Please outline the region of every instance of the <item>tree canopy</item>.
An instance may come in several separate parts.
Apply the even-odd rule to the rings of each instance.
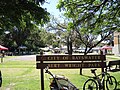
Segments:
[[[90,49],[96,46],[104,40],[115,31],[118,30],[119,32],[120,28],[120,1],[118,0],[59,0],[59,4],[57,6],[60,10],[64,10],[64,15],[71,20],[68,25],[68,26],[71,30],[75,30],[77,33],[78,34],[78,38],[84,43],[85,47],[89,47]],[[94,41],[99,37],[97,36],[101,36],[101,39],[97,42]],[[87,55],[87,52],[86,53]]]
[[[42,26],[50,20],[49,15],[50,15],[45,8],[42,8],[41,5],[45,3],[45,0],[1,0],[0,3],[0,39],[0,44],[4,44],[3,45],[16,48],[22,45],[25,45],[30,46],[31,44],[31,48],[33,48],[39,46],[44,46],[47,44],[43,42],[40,35],[41,31],[40,27]],[[34,36],[34,35],[38,36],[39,40],[35,41],[32,40],[35,40]]]
[[[42,8],[40,3],[42,3],[45,1],[43,0],[1,0],[0,3],[0,27],[1,31],[9,29],[12,29],[15,25],[18,28],[23,28],[29,24],[29,23],[31,24],[32,23],[36,24],[40,25],[38,24],[42,25],[48,21],[49,21],[49,13],[43,8]]]
[[[57,5],[58,9],[63,10],[64,10],[65,14],[64,12],[65,17],[69,18],[71,20],[68,25],[69,30],[78,32],[77,33],[78,37],[84,45],[85,49],[85,53],[83,54],[87,54],[92,48],[97,46],[99,44],[104,40],[110,36],[113,32],[117,30],[119,31],[120,29],[120,1],[118,0],[59,0],[59,4]],[[96,39],[99,37],[97,36],[101,36],[100,40],[96,42]],[[82,74],[82,67],[80,70],[80,74]]]

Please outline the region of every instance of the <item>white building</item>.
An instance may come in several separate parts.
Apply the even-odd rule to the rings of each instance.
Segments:
[[[114,46],[113,51],[114,55],[119,56],[120,56],[120,32],[115,32],[114,35]]]

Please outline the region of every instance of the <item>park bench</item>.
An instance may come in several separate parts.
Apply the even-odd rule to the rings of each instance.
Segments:
[[[120,60],[115,60],[113,61],[109,61],[108,65],[107,66],[107,70],[111,72],[115,72],[120,71]]]

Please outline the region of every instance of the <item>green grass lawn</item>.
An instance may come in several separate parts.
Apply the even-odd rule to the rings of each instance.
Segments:
[[[9,57],[5,58],[4,59],[4,63],[0,63],[0,70],[2,71],[3,81],[2,88],[1,86],[0,90],[41,90],[40,87],[40,70],[36,69],[36,64],[35,60],[29,61],[28,59],[27,61],[23,60],[8,60]],[[79,75],[79,69],[51,69],[50,71],[55,74],[65,75],[64,76],[66,77],[81,90],[82,90],[82,89],[84,82],[89,78],[85,76],[93,76],[92,75],[90,72],[90,69],[84,69],[83,72],[84,76]],[[49,90],[49,77],[51,77],[47,74],[44,74],[45,80],[45,90]],[[120,82],[120,75],[119,77],[120,72],[114,72],[116,73],[111,73],[111,75],[115,76],[118,82],[119,80]],[[107,56],[107,60],[116,60],[116,57],[118,60],[118,57],[111,56]],[[98,68],[97,73],[100,73],[100,69],[99,70]],[[120,85],[118,85],[118,88],[120,88]]]

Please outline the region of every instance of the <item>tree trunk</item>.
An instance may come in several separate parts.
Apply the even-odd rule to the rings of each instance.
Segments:
[[[67,50],[69,55],[72,55],[73,50],[72,49],[72,40],[71,42],[69,35],[67,38]]]
[[[72,41],[70,39],[69,43],[69,47],[70,51],[69,49],[69,55],[72,55],[73,50],[72,47]]]
[[[67,38],[67,49],[68,55],[70,50],[69,45],[69,35]]]
[[[82,75],[82,66],[80,69],[80,75]],[[81,65],[83,62],[82,60]]]
[[[82,75],[82,66],[80,69],[80,75]],[[84,55],[87,55],[86,49]],[[84,61],[80,62],[83,63],[83,62]]]

